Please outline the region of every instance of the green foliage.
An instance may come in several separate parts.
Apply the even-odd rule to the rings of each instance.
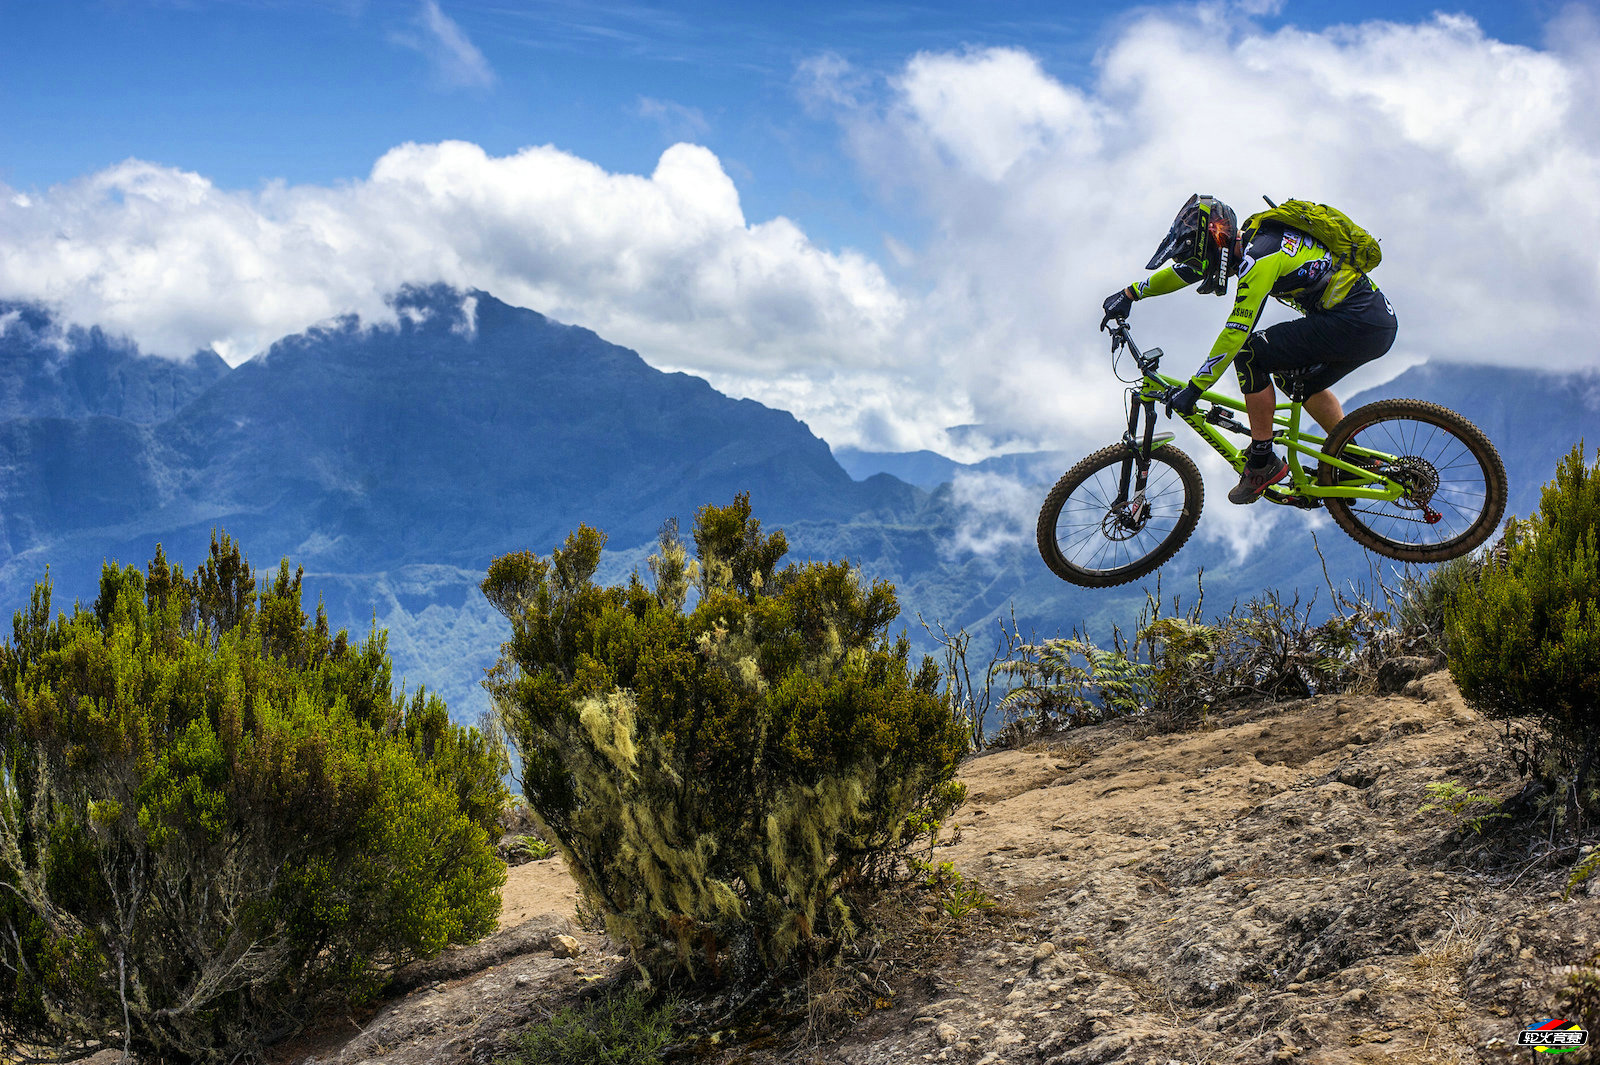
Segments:
[[[1149,701],[1152,671],[1148,664],[1131,661],[1122,650],[1104,650],[1081,638],[1056,638],[1019,646],[1014,657],[998,666],[997,673],[1015,678],[1015,684],[998,706],[1009,720],[1017,723],[1025,735],[1102,720],[1108,716],[1138,711]]]
[[[80,1049],[116,1045],[153,1060],[229,1060],[267,1035],[291,1030],[306,1003],[323,994],[357,998],[376,991],[389,967],[493,930],[504,871],[489,845],[506,792],[500,780],[504,757],[473,731],[450,724],[443,702],[420,690],[409,702],[392,694],[384,633],[355,644],[300,608],[302,573],[281,565],[275,578],[259,584],[236,544],[214,534],[209,557],[191,579],[158,549],[147,570],[106,565],[93,606],[52,618],[51,584],[40,583],[0,652],[0,997],[0,1042]]]
[[[898,609],[892,587],[880,581],[869,586],[844,562],[778,566],[787,546],[781,533],[765,536],[742,494],[730,507],[703,507],[696,518],[694,561],[669,523],[650,565],[656,588],[648,589],[635,573],[622,587],[599,587],[592,580],[604,539],[583,525],[545,560],[525,551],[495,560],[482,586],[487,598],[513,622],[513,634],[487,683],[505,733],[520,753],[523,789],[544,837],[557,844],[590,904],[648,972],[660,974],[704,960],[716,974],[730,963],[740,979],[828,951],[853,928],[844,890],[886,876],[917,837],[932,832],[965,794],[952,775],[965,746],[963,718],[938,694],[939,673],[930,659],[913,671],[907,641],[885,635]],[[687,590],[698,574],[698,602],[686,613]]]
[[[510,864],[518,864],[545,859],[556,853],[554,847],[538,837],[524,836],[515,839],[507,849],[507,856]]]
[[[1600,466],[1586,467],[1581,444],[1559,464],[1554,481],[1544,487],[1538,515],[1508,529],[1506,564],[1486,566],[1478,579],[1476,597],[1458,597],[1446,606],[1451,671],[1467,702],[1491,718],[1533,720],[1549,738],[1535,756],[1519,758],[1519,770],[1536,776],[1566,798],[1563,806],[1600,816],[1600,542]]]
[[[1153,665],[1152,707],[1179,717],[1198,717],[1229,701],[1253,694],[1274,699],[1301,698],[1348,688],[1355,679],[1354,663],[1375,622],[1365,604],[1353,612],[1336,614],[1317,624],[1311,623],[1312,607],[1296,598],[1287,602],[1274,590],[1235,607],[1209,624],[1200,622],[1200,603],[1181,614],[1159,615],[1159,603],[1152,598],[1152,619],[1141,627],[1135,639]]]
[[[577,1008],[565,1008],[546,1020],[534,1025],[520,1035],[518,1051],[512,1056],[500,1059],[500,1065],[659,1065],[671,1034],[671,1005],[649,1006],[647,993],[637,986],[618,995],[597,999]]]
[[[1198,716],[1209,712],[1218,700],[1226,696],[1234,685],[1218,669],[1228,636],[1223,626],[1205,624],[1192,617],[1171,615],[1156,617],[1139,631],[1136,641],[1145,648],[1152,664],[1151,689],[1153,705],[1182,716]]]
[[[976,912],[994,909],[995,902],[988,894],[967,881],[951,862],[945,861],[935,865],[918,861],[915,866],[924,876],[923,886],[935,895],[944,911],[952,918],[960,920]]]
[[[1596,845],[1589,848],[1588,852],[1575,866],[1569,876],[1564,893],[1564,897],[1570,897],[1572,891],[1580,886],[1597,873],[1600,873],[1600,845]]]
[[[1170,613],[1164,613],[1158,585],[1140,616],[1131,642],[1113,625],[1109,648],[1094,643],[1075,629],[1071,637],[1037,640],[1001,623],[999,641],[986,669],[978,674],[967,661],[972,636],[963,629],[953,635],[941,625],[923,626],[945,650],[945,693],[964,712],[974,745],[1024,742],[1040,734],[1127,714],[1154,712],[1173,722],[1202,718],[1217,706],[1242,697],[1297,698],[1349,689],[1370,681],[1381,661],[1406,648],[1390,626],[1389,615],[1364,598],[1338,597],[1336,614],[1313,625],[1313,607],[1270,591],[1204,623],[1204,591],[1185,609],[1174,596]],[[1001,685],[1006,689],[995,702],[1008,721],[992,735],[984,727],[985,713]]]
[[[1500,812],[1501,800],[1493,796],[1474,793],[1454,780],[1426,784],[1426,789],[1431,801],[1420,806],[1420,812],[1440,811],[1456,819],[1457,827],[1469,828],[1476,834],[1481,834],[1484,825],[1491,820],[1509,818],[1511,814]]]

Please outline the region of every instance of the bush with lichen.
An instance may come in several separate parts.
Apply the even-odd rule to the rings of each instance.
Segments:
[[[504,873],[490,843],[505,796],[500,750],[450,722],[443,701],[420,691],[408,700],[393,693],[383,633],[356,643],[301,610],[301,574],[284,565],[260,586],[236,545],[224,534],[192,578],[158,552],[146,571],[106,565],[93,605],[53,616],[49,581],[38,585],[0,652],[0,1043],[71,1057],[112,1046],[147,1061],[228,1061],[295,1029],[315,1000],[370,996],[393,966],[493,930]]]
[[[848,891],[892,873],[908,847],[933,832],[964,795],[952,776],[966,747],[965,722],[939,693],[940,673],[929,658],[913,669],[906,639],[887,636],[899,608],[891,585],[863,580],[846,562],[814,562],[777,568],[788,547],[783,533],[763,534],[744,494],[728,507],[702,507],[694,530],[695,560],[670,522],[651,561],[653,589],[636,572],[620,587],[593,583],[605,537],[583,525],[546,559],[523,551],[494,561],[481,588],[514,628],[488,684],[506,735],[520,752],[522,786],[544,837],[558,846],[590,904],[648,973],[699,970],[741,981],[833,950],[854,926]]]

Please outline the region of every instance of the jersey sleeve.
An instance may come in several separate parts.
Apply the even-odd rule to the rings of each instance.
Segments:
[[[1194,283],[1202,276],[1202,272],[1182,262],[1163,267],[1145,279],[1130,286],[1136,300],[1149,296],[1156,296],[1178,291]]]
[[[1241,264],[1232,311],[1205,361],[1191,379],[1203,389],[1210,389],[1239,352],[1255,327],[1266,299],[1273,288],[1283,257],[1272,253],[1259,260],[1247,257]]]

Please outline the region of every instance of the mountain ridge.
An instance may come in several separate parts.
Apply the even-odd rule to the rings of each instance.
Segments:
[[[363,630],[375,620],[390,630],[399,675],[438,690],[468,719],[487,705],[476,684],[505,630],[474,588],[491,558],[517,549],[546,553],[582,521],[609,534],[600,580],[620,580],[644,562],[661,522],[676,516],[686,531],[699,507],[749,490],[758,518],[787,532],[793,559],[846,558],[898,588],[903,621],[919,651],[936,649],[917,618],[990,634],[1002,619],[1043,635],[1079,627],[1099,638],[1134,623],[1159,575],[1110,591],[1076,589],[1056,580],[1036,557],[1030,515],[985,511],[947,482],[926,491],[882,473],[856,481],[827,446],[791,414],[723,396],[698,377],[657,371],[636,353],[483,293],[431,285],[396,296],[396,324],[373,326],[346,317],[279,341],[261,355],[218,377],[159,422],[142,422],[91,412],[72,417],[13,417],[0,422],[0,594],[18,606],[49,564],[60,602],[92,598],[102,561],[144,564],[157,544],[191,569],[204,558],[212,529],[224,526],[263,570],[284,556],[308,570],[308,588],[325,598],[333,624]],[[1519,371],[1411,370],[1377,391],[1424,393],[1477,419],[1497,440],[1514,438],[1512,510],[1525,513],[1578,432],[1573,421],[1589,410],[1589,384]],[[1268,542],[1238,561],[1226,544],[1197,538],[1163,569],[1162,596],[1195,594],[1198,569],[1213,603],[1278,587],[1312,596],[1327,585],[1391,571],[1331,529],[1312,551],[1313,518],[1286,516]],[[998,457],[969,468],[1014,481],[1018,505],[1043,491],[1072,457],[1049,453]],[[15,328],[0,333],[0,367],[39,351]]]

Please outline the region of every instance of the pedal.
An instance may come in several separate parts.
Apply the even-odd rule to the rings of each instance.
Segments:
[[[1290,489],[1284,488],[1274,484],[1263,491],[1262,496],[1274,504],[1290,506],[1300,509],[1313,510],[1321,508],[1323,504],[1321,499],[1301,495]]]

